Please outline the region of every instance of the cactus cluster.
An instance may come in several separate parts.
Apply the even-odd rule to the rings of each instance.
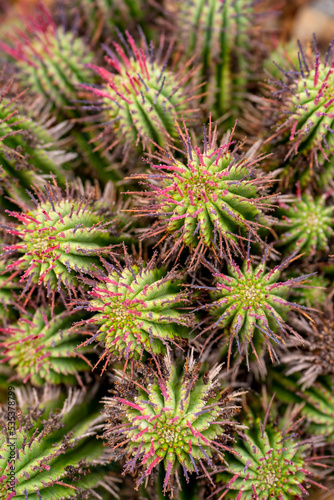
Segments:
[[[263,0],[14,0],[0,0],[4,15],[0,15],[0,500],[133,500],[320,500],[330,500],[334,490],[333,456],[334,444],[334,202],[333,177],[334,129],[334,43],[327,49],[317,37],[301,42],[281,36],[280,3]]]

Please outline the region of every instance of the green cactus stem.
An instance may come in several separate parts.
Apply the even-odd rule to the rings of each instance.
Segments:
[[[182,466],[187,483],[189,479],[188,472],[203,473],[208,477],[205,462],[211,468],[216,457],[228,449],[229,433],[239,426],[231,419],[238,409],[235,404],[236,400],[240,393],[228,393],[220,389],[220,384],[214,380],[220,368],[216,366],[209,371],[204,382],[199,376],[200,367],[191,356],[186,362],[183,372],[180,374],[168,355],[165,359],[164,375],[156,379],[149,378],[146,382],[142,381],[134,386],[134,391],[128,390],[129,384],[125,381],[118,383],[120,396],[104,397],[106,418],[108,423],[105,428],[104,437],[113,451],[127,455],[128,459],[124,467],[124,473],[135,473],[139,469],[138,478],[136,482],[137,487],[154,472],[160,463],[164,464],[165,474],[163,485],[164,494],[173,488],[174,473]]]
[[[145,353],[150,353],[154,356],[164,354],[168,345],[185,344],[190,328],[193,324],[193,318],[186,310],[182,311],[190,302],[189,294],[181,288],[183,276],[175,270],[168,272],[163,268],[156,267],[154,258],[147,264],[132,264],[126,254],[126,268],[110,266],[106,275],[101,276],[95,287],[88,293],[89,301],[79,301],[79,306],[95,314],[91,318],[77,323],[80,331],[80,326],[93,325],[99,328],[83,345],[89,345],[95,339],[101,342],[105,348],[102,358],[107,357],[105,367],[111,358],[136,359],[141,359]]]

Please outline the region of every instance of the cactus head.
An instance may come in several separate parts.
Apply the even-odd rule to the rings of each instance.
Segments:
[[[32,317],[28,315],[22,315],[18,322],[2,330],[5,335],[0,344],[2,348],[4,358],[9,361],[9,365],[16,370],[18,378],[22,380],[24,384],[29,380],[33,385],[41,385],[45,383],[56,384],[65,383],[74,385],[78,383],[83,387],[83,383],[79,373],[90,369],[90,363],[84,355],[77,353],[76,348],[83,338],[70,332],[71,325],[79,318],[78,313],[71,313],[64,310],[55,309],[53,317],[49,308],[39,308]]]
[[[333,133],[334,121],[334,103],[333,99],[334,81],[334,68],[331,55],[332,47],[331,45],[326,56],[323,60],[319,54],[314,38],[314,52],[308,47],[304,49],[299,45],[300,51],[298,55],[299,63],[292,72],[289,64],[283,74],[286,81],[277,83],[279,100],[277,104],[278,122],[277,131],[275,135],[284,147],[284,153],[283,164],[287,164],[298,155],[297,163],[301,157],[302,181],[304,175],[310,176],[314,166],[330,167],[333,156],[334,137]],[[305,174],[305,160],[309,161],[310,169]]]
[[[147,265],[141,264],[132,265],[126,254],[127,264],[123,269],[120,265],[116,268],[110,266],[106,275],[101,277],[97,285],[88,293],[90,300],[82,305],[87,311],[96,313],[91,319],[81,321],[78,325],[88,325],[93,324],[98,326],[98,331],[84,344],[88,345],[95,339],[101,341],[105,347],[105,353],[103,357],[107,356],[107,362],[112,358],[141,359],[144,353],[159,355],[166,352],[166,346],[171,343],[177,345],[182,336],[186,336],[193,321],[191,316],[180,309],[189,303],[189,296],[180,286],[182,282],[181,274],[175,271],[168,272],[163,268],[156,267],[153,258]]]
[[[2,190],[1,204],[4,206],[8,205],[7,197],[19,203],[23,200],[27,203],[31,202],[26,190],[31,188],[34,184],[42,185],[44,176],[55,175],[60,185],[65,185],[63,165],[74,158],[74,154],[62,151],[59,140],[72,126],[67,123],[59,123],[54,126],[46,125],[52,121],[47,111],[35,112],[36,105],[34,101],[23,100],[20,95],[13,95],[11,82],[0,91],[0,164],[1,168],[0,183]]]
[[[0,416],[2,431],[0,438],[0,493],[2,499],[10,500],[14,498],[20,500],[31,498],[50,500],[55,498],[72,499],[86,498],[87,494],[93,495],[92,488],[102,479],[105,472],[103,465],[107,463],[102,444],[96,438],[96,425],[101,421],[101,417],[88,399],[84,400],[84,393],[79,391],[71,391],[65,401],[61,400],[60,391],[54,392],[47,385],[41,399],[37,399],[37,392],[27,393],[21,388],[11,392],[11,401],[15,402],[15,393],[18,400],[15,406],[10,407],[12,411],[16,411],[16,427],[8,426],[8,413],[2,410]],[[16,472],[12,489],[11,461],[11,446],[15,436],[16,459],[15,464]],[[62,408],[58,411],[57,406]]]
[[[266,259],[269,248],[264,254],[260,264],[254,267],[248,255],[241,268],[232,260],[228,266],[228,274],[221,273],[212,267],[217,280],[216,291],[211,292],[214,302],[208,305],[211,314],[216,321],[211,328],[222,328],[229,344],[228,364],[229,366],[232,345],[235,340],[238,347],[238,352],[245,356],[248,364],[248,351],[252,352],[259,361],[257,349],[261,355],[264,345],[268,350],[272,361],[277,358],[273,345],[283,346],[287,339],[292,340],[296,338],[302,341],[302,337],[289,325],[285,321],[287,312],[294,310],[302,312],[305,307],[287,300],[289,289],[301,285],[307,280],[308,276],[301,276],[285,281],[279,281],[282,272],[293,259],[294,255],[268,271],[266,269]]]
[[[126,40],[121,44],[114,42],[114,49],[117,54],[106,48],[107,54],[105,58],[113,72],[101,67],[90,65],[98,75],[102,77],[105,83],[102,89],[84,86],[92,91],[97,97],[101,106],[101,122],[106,123],[104,131],[100,134],[101,142],[101,147],[108,148],[114,147],[119,142],[125,142],[128,147],[135,145],[141,150],[151,150],[154,142],[162,147],[177,137],[175,132],[174,121],[184,113],[188,114],[191,109],[190,104],[194,97],[189,81],[194,70],[190,68],[190,63],[171,69],[167,68],[172,48],[171,44],[164,55],[159,50],[159,56],[155,57],[153,53],[153,42],[148,49],[147,41],[143,39],[141,44],[137,45],[131,35],[126,31]],[[110,136],[116,139],[111,141]]]
[[[66,32],[63,27],[57,27],[54,20],[45,5],[41,4],[33,16],[27,16],[24,28],[15,34],[13,46],[0,41],[0,48],[16,61],[19,72],[19,76],[24,86],[29,88],[38,95],[43,95],[48,102],[52,102],[56,108],[61,109],[66,116],[73,116],[70,109],[77,97],[77,92],[79,85],[90,81],[90,71],[84,65],[91,62],[93,57],[83,40],[73,32]]]
[[[296,426],[290,415],[285,415],[276,425],[270,420],[269,408],[263,419],[251,417],[250,421],[245,422],[249,428],[239,438],[234,447],[235,455],[227,458],[227,472],[218,476],[225,484],[216,491],[225,492],[218,499],[259,500],[301,500],[308,494],[307,490],[312,482],[308,479],[312,474],[310,467],[311,463],[310,452],[310,442],[300,443],[296,440],[296,433],[292,434],[289,429]],[[316,463],[316,457],[312,457]]]
[[[120,447],[120,440],[124,443],[123,450],[129,457],[123,471],[133,473],[140,469],[137,486],[153,473],[158,464],[163,463],[165,470],[164,493],[172,488],[174,474],[181,465],[187,481],[189,480],[188,472],[204,473],[208,475],[204,463],[213,468],[213,457],[227,449],[228,433],[237,425],[230,420],[236,412],[235,399],[238,394],[229,394],[219,390],[219,383],[214,380],[220,368],[215,367],[207,374],[205,384],[199,376],[200,366],[195,363],[192,356],[187,360],[182,374],[180,375],[168,355],[165,359],[164,376],[157,379],[148,378],[146,382],[142,382],[134,387],[137,396],[129,396],[130,391],[126,390],[129,384],[124,382],[118,385],[121,397],[105,398],[105,410],[108,423],[104,436],[112,450]],[[112,431],[116,424],[122,432],[121,438]]]
[[[280,240],[280,244],[288,253],[294,250],[305,254],[305,257],[317,255],[321,252],[328,251],[329,247],[329,241],[334,231],[334,205],[326,205],[327,196],[323,195],[315,198],[308,194],[302,194],[290,207],[281,203],[281,213],[283,221],[279,222]]]
[[[164,231],[176,241],[172,250],[183,245],[196,252],[209,246],[220,253],[230,246],[236,251],[240,235],[260,239],[257,232],[259,228],[258,218],[262,216],[267,207],[263,190],[272,183],[256,166],[262,157],[256,157],[251,153],[248,159],[231,150],[231,139],[217,148],[215,141],[215,137],[210,124],[208,137],[205,129],[203,151],[191,143],[187,129],[185,134],[178,128],[185,145],[185,161],[173,159],[168,153],[162,158],[163,164],[151,166],[158,174],[147,174],[140,177],[149,180],[154,177],[155,183],[150,185],[152,189],[150,198],[155,203],[142,209],[143,215],[159,215],[159,220],[145,236],[153,236]],[[157,187],[155,179],[159,177],[163,178]]]
[[[99,266],[99,256],[111,254],[111,244],[117,242],[117,237],[113,236],[110,227],[114,221],[92,199],[77,196],[73,189],[68,188],[63,196],[55,181],[53,185],[47,184],[43,189],[35,188],[35,194],[31,194],[36,207],[26,212],[8,212],[13,217],[19,221],[20,225],[15,225],[11,228],[6,227],[8,233],[18,236],[20,241],[16,244],[3,247],[5,251],[12,253],[19,252],[19,259],[8,265],[7,269],[22,270],[21,281],[28,279],[26,289],[35,284],[44,284],[48,290],[56,290],[61,291],[61,285],[65,286],[69,292],[74,291],[78,283],[77,277],[83,273],[94,272]]]

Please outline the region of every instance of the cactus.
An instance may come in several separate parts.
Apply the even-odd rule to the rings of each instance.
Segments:
[[[18,389],[14,392],[11,386],[11,412],[16,415],[16,427],[8,426],[8,413],[2,410],[0,416],[2,431],[0,438],[0,469],[1,473],[0,486],[1,498],[8,500],[42,499],[49,500],[57,498],[67,499],[72,498],[78,500],[88,493],[93,494],[92,488],[102,482],[106,471],[104,465],[108,458],[104,456],[102,443],[95,440],[101,417],[87,397],[84,402],[84,393],[77,390],[69,392],[67,399],[61,404],[60,392],[54,392],[47,386],[41,398],[36,401],[37,394]],[[13,459],[12,449],[14,440],[16,452],[15,463],[15,480],[11,474]],[[61,411],[57,410],[57,405],[61,405]],[[15,394],[18,400],[16,404]]]
[[[81,340],[81,336],[71,334],[70,327],[79,318],[78,313],[73,313],[57,308],[52,317],[52,312],[47,308],[39,308],[33,316],[27,314],[21,316],[17,323],[9,326],[2,330],[5,336],[0,344],[4,358],[17,373],[17,377],[22,380],[24,384],[29,380],[33,385],[41,385],[45,383],[56,384],[65,383],[74,385],[78,383],[83,386],[80,376],[80,372],[89,370],[91,365],[88,359],[82,354],[77,353],[76,348]]]
[[[259,361],[256,349],[258,345],[260,354],[265,343],[267,347],[272,361],[277,358],[272,343],[282,346],[286,343],[285,339],[297,339],[302,342],[302,338],[284,319],[288,311],[302,311],[308,308],[287,300],[289,289],[301,285],[308,279],[309,275],[301,276],[285,281],[278,281],[282,272],[293,259],[294,255],[268,271],[266,271],[266,260],[269,248],[262,257],[260,264],[254,267],[248,254],[241,269],[233,260],[228,264],[228,274],[224,274],[210,266],[217,281],[215,290],[210,292],[214,301],[206,306],[216,321],[211,327],[225,329],[225,335],[229,343],[228,366],[233,342],[236,341],[239,353],[245,355],[248,363],[248,353],[250,346],[252,351]]]
[[[5,246],[4,250],[10,253],[19,252],[19,259],[9,264],[7,270],[18,269],[22,270],[21,281],[29,278],[25,289],[34,284],[45,284],[48,290],[56,290],[61,291],[61,285],[65,286],[69,293],[78,285],[77,277],[83,273],[96,271],[100,266],[99,256],[110,254],[111,250],[110,245],[119,241],[117,235],[113,235],[110,227],[114,222],[93,200],[78,197],[68,189],[64,197],[56,183],[48,184],[43,190],[36,188],[35,193],[32,197],[36,205],[35,209],[25,212],[8,212],[19,221],[20,225],[6,228],[8,233],[18,236],[20,240],[17,244]]]
[[[259,45],[254,50],[254,27],[259,21],[256,11],[256,1],[250,0],[179,0],[177,4],[176,25],[179,37],[181,32],[182,47],[190,57],[195,53],[201,64],[201,77],[206,83],[203,89],[205,93],[205,103],[212,112],[215,119],[223,117],[232,125],[235,119],[242,112],[248,89],[252,82],[251,75],[255,68],[256,62],[254,55],[260,56]]]
[[[165,359],[166,376],[138,384],[134,388],[137,395],[128,398],[132,391],[127,391],[128,384],[124,381],[119,384],[120,397],[116,396],[104,398],[107,423],[104,436],[112,450],[117,449],[130,457],[124,467],[124,473],[140,470],[136,483],[138,487],[162,462],[165,469],[165,476],[163,486],[164,494],[172,488],[174,472],[181,466],[188,483],[189,479],[188,472],[204,473],[208,475],[204,462],[213,467],[212,457],[230,448],[226,444],[229,432],[237,426],[231,419],[236,412],[235,400],[239,394],[233,393],[229,395],[219,389],[219,383],[214,380],[221,367],[215,367],[206,374],[206,381],[198,379],[200,366],[195,362],[192,355],[187,361],[182,374],[180,375],[168,355]],[[116,425],[119,430],[117,434],[113,431]]]
[[[321,165],[325,170],[330,169],[333,156],[334,139],[333,134],[334,119],[333,117],[334,103],[332,98],[334,81],[334,69],[330,60],[331,47],[329,48],[326,59],[322,61],[314,39],[314,54],[309,50],[304,50],[300,44],[299,61],[299,66],[292,71],[290,67],[284,73],[285,82],[275,85],[279,88],[277,93],[278,97],[276,117],[276,131],[273,136],[278,144],[282,144],[284,153],[281,163],[289,171],[291,161],[295,160],[293,164],[299,165],[301,173],[299,177],[300,181],[305,184],[314,173],[319,171]],[[273,109],[272,100],[269,108]]]
[[[122,44],[112,42],[117,55],[106,47],[106,59],[114,73],[101,66],[89,65],[105,82],[102,89],[84,85],[84,88],[92,91],[98,99],[95,105],[101,104],[101,120],[105,130],[100,134],[101,140],[101,147],[110,149],[120,142],[125,142],[127,147],[138,146],[140,150],[152,150],[154,143],[164,147],[176,137],[174,121],[183,114],[191,112],[190,102],[195,99],[190,84],[191,77],[196,70],[188,63],[179,67],[167,68],[172,48],[171,44],[166,54],[162,56],[161,49],[157,58],[153,54],[153,43],[150,43],[150,50],[144,37],[141,45],[137,45],[131,35],[126,31],[126,41],[121,35]]]
[[[166,352],[166,347],[169,343],[176,344],[182,336],[186,336],[192,323],[192,317],[179,309],[189,302],[188,294],[180,289],[181,280],[181,274],[174,271],[168,272],[163,268],[156,268],[152,259],[148,264],[131,265],[126,254],[127,267],[109,268],[108,276],[101,276],[99,284],[87,293],[91,299],[85,303],[79,302],[87,311],[95,313],[93,317],[78,323],[78,326],[93,324],[99,326],[98,330],[84,345],[88,345],[95,339],[104,343],[107,362],[113,357],[129,359],[142,357],[144,353],[161,354]]]
[[[60,184],[64,184],[64,172],[62,165],[74,159],[75,155],[63,151],[58,147],[57,142],[70,128],[69,124],[64,123],[50,126],[50,116],[44,112],[37,119],[33,116],[34,102],[23,107],[23,103],[17,104],[18,96],[12,97],[6,97],[11,88],[9,83],[0,94],[0,157],[2,194],[6,194],[16,201],[32,202],[26,191],[35,183],[43,184],[43,177],[54,174]],[[6,199],[2,196],[1,203],[6,206]]]
[[[216,493],[225,491],[218,499],[259,500],[266,500],[270,498],[277,500],[301,500],[308,493],[307,489],[314,481],[310,479],[312,461],[310,457],[310,442],[296,442],[295,433],[291,435],[290,428],[296,426],[291,421],[291,416],[286,424],[287,417],[283,417],[277,425],[270,421],[267,413],[262,422],[259,417],[253,418],[248,422],[249,428],[239,438],[233,448],[235,454],[227,457],[226,472],[219,476],[224,485],[218,489]],[[316,457],[311,458],[316,462]]]
[[[299,304],[311,308],[318,308],[322,306],[325,302],[327,297],[330,284],[329,280],[322,275],[317,276],[312,276],[309,280],[308,284],[299,289],[295,289],[293,296],[293,300]],[[288,276],[292,278],[297,277],[297,273],[292,273]]]
[[[35,94],[44,96],[47,101],[52,102],[57,109],[61,110],[68,116],[72,116],[73,101],[77,100],[77,91],[80,84],[90,81],[90,71],[84,66],[92,61],[93,55],[87,48],[83,40],[71,32],[67,32],[61,27],[57,27],[54,20],[45,5],[41,3],[34,16],[28,16],[24,31],[20,30],[16,35],[13,46],[0,41],[0,48],[16,61],[19,71],[18,75],[24,85],[32,89]]]
[[[293,250],[304,253],[307,256],[313,256],[322,252],[329,250],[329,241],[334,231],[334,205],[326,205],[327,195],[323,195],[315,198],[308,194],[302,194],[290,207],[285,204],[281,204],[281,216],[283,220],[279,222],[280,244],[288,254]]]
[[[145,236],[153,236],[164,231],[175,239],[174,249],[182,245],[188,246],[198,254],[200,248],[210,247],[221,252],[230,246],[237,251],[240,233],[245,236],[249,234],[256,239],[260,239],[257,232],[260,226],[256,219],[262,216],[262,222],[267,223],[263,213],[268,207],[264,190],[272,182],[256,166],[262,157],[254,157],[254,150],[250,151],[247,158],[230,151],[231,139],[217,148],[215,141],[215,134],[212,134],[210,124],[208,141],[206,129],[204,135],[204,148],[203,153],[196,145],[191,145],[187,129],[185,135],[178,129],[185,145],[185,161],[176,160],[166,153],[162,164],[151,167],[160,174],[143,174],[136,177],[147,179],[163,177],[159,186],[150,183],[151,193],[145,192],[145,204],[148,196],[156,203],[137,210],[144,215],[159,215],[159,220]]]

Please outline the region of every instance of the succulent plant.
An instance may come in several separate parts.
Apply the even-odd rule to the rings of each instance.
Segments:
[[[266,177],[256,166],[262,157],[254,157],[254,149],[250,150],[248,156],[239,156],[236,151],[230,151],[231,139],[217,147],[215,143],[215,134],[211,132],[210,124],[208,141],[206,129],[204,135],[204,152],[190,142],[187,129],[185,135],[178,129],[184,142],[186,159],[182,161],[172,158],[168,153],[162,158],[163,164],[151,166],[158,174],[143,174],[136,177],[150,180],[151,193],[144,193],[145,201],[153,199],[153,203],[137,210],[144,215],[159,216],[159,220],[145,236],[152,236],[165,232],[173,237],[175,243],[172,250],[182,245],[188,246],[197,253],[208,246],[221,252],[229,246],[236,250],[238,246],[239,236],[260,239],[257,232],[260,227],[258,217],[265,223],[264,211],[269,208],[263,191],[271,184],[270,178]]]
[[[19,71],[18,75],[25,86],[29,87],[35,94],[44,96],[46,100],[53,103],[55,107],[63,111],[68,116],[72,116],[73,101],[77,100],[77,91],[80,84],[90,81],[90,71],[84,66],[92,61],[93,57],[83,40],[74,33],[65,31],[63,27],[57,27],[51,14],[42,1],[32,17],[28,15],[24,31],[20,30],[15,36],[13,46],[0,41],[0,48],[16,61]]]
[[[86,302],[79,301],[80,306],[95,314],[92,318],[82,321],[77,325],[98,325],[98,331],[93,333],[91,338],[84,343],[88,346],[95,338],[103,343],[108,362],[111,357],[122,358],[128,360],[142,358],[143,354],[148,352],[154,355],[165,353],[168,345],[178,343],[182,337],[186,337],[193,322],[191,315],[180,309],[189,303],[189,295],[181,289],[182,277],[181,273],[174,270],[168,272],[163,268],[156,267],[153,259],[146,265],[142,263],[132,265],[126,255],[127,263],[126,267],[109,267],[107,275],[101,277],[96,286],[88,293],[90,300]]]
[[[265,414],[263,421],[258,417],[252,419],[247,423],[249,427],[239,438],[233,448],[235,454],[227,458],[228,466],[219,479],[225,484],[218,489],[217,493],[224,491],[218,498],[245,500],[267,500],[271,499],[280,500],[300,500],[308,494],[307,488],[313,481],[309,479],[312,474],[310,467],[310,441],[300,442],[296,441],[296,434],[291,434],[290,428],[297,424],[288,420],[288,424],[282,419],[276,425],[269,420],[269,415]]]
[[[243,109],[248,89],[252,81],[252,74],[258,64],[255,55],[261,59],[262,54],[258,42],[255,50],[254,45],[254,26],[260,22],[256,8],[257,1],[251,0],[227,0],[223,1],[211,0],[181,0],[176,2],[176,19],[177,37],[181,35],[182,47],[190,57],[195,53],[201,64],[201,77],[206,83],[202,89],[206,92],[205,101],[215,119],[223,117],[230,120],[231,125]]]
[[[102,482],[106,472],[104,466],[108,458],[104,456],[102,443],[97,441],[95,436],[102,418],[88,399],[84,402],[83,391],[70,391],[66,400],[61,404],[60,392],[53,392],[48,386],[40,400],[35,392],[26,392],[22,389],[14,389],[10,386],[12,406],[10,408],[11,422],[16,418],[16,425],[8,425],[8,411],[1,410],[0,419],[2,430],[0,438],[0,488],[1,498],[8,500],[12,499],[23,500],[27,498],[49,500],[57,498],[66,499],[70,498],[81,499],[92,493],[92,488]],[[12,472],[14,466],[15,472],[14,479]],[[15,394],[19,400],[16,404]],[[13,456],[13,449],[17,450]],[[62,408],[57,411],[57,406]]]
[[[221,273],[211,266],[217,281],[214,290],[209,289],[214,302],[206,305],[215,321],[211,328],[225,329],[224,334],[229,344],[228,363],[229,364],[233,341],[237,344],[239,353],[246,356],[247,363],[249,347],[258,359],[257,346],[260,354],[265,343],[267,347],[272,361],[277,358],[272,343],[282,346],[286,343],[286,339],[303,341],[303,339],[284,319],[288,311],[294,310],[302,312],[308,308],[287,300],[288,293],[291,288],[302,285],[308,279],[308,275],[302,276],[285,281],[279,281],[282,272],[293,259],[295,254],[267,272],[266,267],[266,259],[269,251],[269,247],[264,254],[260,263],[254,267],[248,254],[241,268],[232,260],[228,265],[228,274]]]
[[[55,175],[60,184],[64,184],[64,172],[62,165],[74,159],[75,155],[61,150],[58,145],[59,140],[70,128],[68,123],[50,125],[51,121],[48,113],[44,112],[40,113],[37,119],[34,115],[34,103],[17,104],[18,96],[6,96],[10,91],[10,83],[0,93],[0,161],[1,169],[0,180],[2,191],[1,204],[6,205],[5,194],[20,203],[23,199],[27,202],[31,201],[26,191],[35,183],[43,184],[43,176]]]
[[[196,364],[192,356],[185,362],[184,371],[180,374],[169,356],[165,358],[165,375],[134,386],[135,395],[128,389],[129,385],[125,380],[118,385],[120,396],[108,397],[104,398],[106,416],[108,423],[105,428],[104,437],[113,451],[126,453],[129,458],[124,467],[124,473],[133,473],[140,469],[137,481],[137,487],[163,462],[165,470],[165,477],[163,486],[164,494],[173,487],[173,474],[181,465],[187,481],[189,480],[188,472],[204,473],[208,475],[204,462],[213,467],[213,456],[222,453],[227,449],[228,434],[238,425],[230,419],[237,411],[235,403],[238,393],[229,394],[219,389],[220,384],[215,379],[220,367],[214,367],[207,373],[205,382],[199,376],[200,365]]]
[[[81,353],[77,353],[76,348],[81,340],[82,336],[73,334],[70,329],[74,321],[83,315],[56,308],[53,315],[51,309],[39,307],[33,316],[28,314],[21,316],[17,323],[11,325],[1,330],[4,335],[0,343],[4,360],[9,362],[10,366],[16,370],[17,376],[25,384],[28,380],[34,385],[41,385],[45,383],[56,384],[65,383],[74,385],[78,383],[83,386],[79,373],[90,369],[90,361]]]
[[[77,279],[80,274],[96,271],[100,266],[99,256],[110,254],[111,250],[111,245],[119,241],[117,235],[113,235],[110,227],[114,223],[109,214],[104,211],[91,199],[77,196],[68,187],[64,197],[56,183],[45,186],[44,190],[36,188],[35,193],[31,195],[36,207],[26,212],[9,212],[10,215],[18,220],[20,224],[7,227],[7,233],[18,236],[19,242],[12,245],[4,246],[5,253],[19,253],[19,259],[9,264],[7,270],[18,269],[22,271],[21,280],[28,279],[26,289],[31,285],[44,283],[48,290],[56,290],[61,291],[61,285],[65,286],[69,292],[74,291],[78,283]]]
[[[300,162],[300,173],[299,180],[305,184],[314,170],[314,166],[330,168],[333,157],[333,147],[334,143],[333,130],[334,121],[333,114],[334,104],[333,99],[334,71],[330,54],[333,46],[330,46],[325,60],[321,60],[314,37],[314,54],[308,47],[306,50],[299,46],[300,51],[298,56],[299,66],[292,71],[288,68],[284,73],[283,77],[285,81],[277,84],[277,129],[273,136],[277,142],[284,145],[284,157],[281,165],[289,165],[297,154],[296,162]],[[273,109],[273,100],[270,100],[270,108]]]
[[[280,204],[281,211],[281,216],[278,228],[280,233],[280,244],[284,249],[288,253],[294,250],[302,252],[307,256],[313,256],[317,253],[329,250],[329,241],[334,231],[334,206],[326,203],[328,197],[325,195],[318,197],[313,197],[309,194],[302,194],[290,207],[285,204]]]
[[[101,148],[109,150],[120,142],[125,142],[127,147],[138,146],[140,150],[152,150],[154,143],[163,146],[177,137],[174,125],[174,121],[183,114],[189,114],[191,110],[191,101],[196,98],[191,88],[191,77],[196,70],[188,63],[171,69],[167,68],[171,52],[171,44],[167,52],[164,56],[160,48],[158,56],[154,57],[152,42],[149,49],[144,34],[140,45],[136,43],[131,35],[126,31],[126,39],[121,35],[121,45],[113,41],[113,46],[117,55],[107,47],[105,59],[113,71],[109,71],[104,67],[89,65],[105,82],[102,88],[91,87],[84,85],[84,88],[92,91],[98,99],[93,105],[101,107],[101,121],[104,128],[99,137],[101,144]]]

